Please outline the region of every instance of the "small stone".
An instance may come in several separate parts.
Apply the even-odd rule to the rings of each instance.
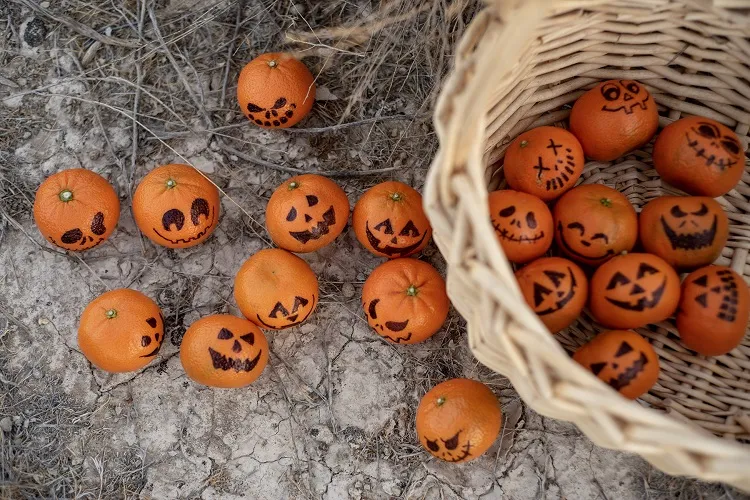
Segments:
[[[40,3],[40,7],[46,9],[50,7],[50,2],[46,1],[44,1]]]
[[[355,293],[355,289],[353,285],[350,283],[344,283],[342,287],[342,293],[344,297],[348,299],[354,297]]]
[[[26,44],[31,47],[36,47],[42,44],[47,34],[47,29],[42,19],[34,16],[26,25],[23,35],[23,39]]]
[[[12,429],[13,423],[11,418],[6,416],[0,420],[0,428],[2,431],[6,433],[10,433]]]
[[[48,325],[51,322],[46,318],[42,317],[38,319],[38,324],[42,326]]]
[[[32,135],[31,132],[27,131],[23,134],[23,138],[25,139],[29,139]]]

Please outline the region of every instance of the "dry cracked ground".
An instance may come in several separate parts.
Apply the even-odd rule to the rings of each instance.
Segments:
[[[740,494],[724,487],[664,476],[636,456],[597,448],[572,425],[543,418],[526,408],[506,380],[477,364],[467,349],[464,322],[453,312],[441,333],[419,346],[392,346],[368,330],[359,302],[362,283],[379,260],[362,250],[350,230],[329,247],[305,257],[321,280],[321,302],[317,314],[303,326],[269,335],[272,355],[264,375],[249,388],[221,391],[197,385],[185,377],[177,354],[186,327],[203,315],[238,312],[232,298],[232,278],[245,258],[270,244],[264,230],[264,206],[274,186],[296,171],[321,171],[335,177],[353,202],[371,185],[392,178],[420,188],[436,145],[428,115],[436,85],[450,65],[450,48],[477,8],[473,2],[389,2],[245,1],[70,1],[0,0],[0,348],[0,499],[33,498],[325,498],[574,498],[578,499],[741,498]],[[128,206],[134,183],[155,165],[187,161],[206,172],[224,190],[220,225],[207,244],[175,252],[154,245],[139,235]],[[77,348],[76,332],[79,313],[97,294],[119,287],[135,287],[156,300],[165,314],[168,339],[157,360],[138,373],[110,375],[92,367]],[[487,382],[502,401],[505,417],[502,436],[484,457],[460,466],[437,461],[420,448],[414,430],[414,413],[420,397],[434,384],[459,375]],[[75,166],[94,170],[113,182],[124,208],[116,233],[104,244],[79,256],[51,249],[36,230],[30,213],[34,190],[47,175]],[[320,99],[300,131],[263,131],[247,123],[234,105],[234,82],[241,66],[255,55],[268,50],[297,50],[318,77]],[[431,245],[421,257],[445,271],[439,252]],[[354,26],[343,39],[330,26]]]

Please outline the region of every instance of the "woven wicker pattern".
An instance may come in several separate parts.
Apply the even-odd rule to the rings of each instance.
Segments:
[[[435,240],[448,262],[448,291],[456,307],[467,320],[470,346],[478,360],[509,378],[525,401],[541,414],[575,422],[597,445],[636,452],[666,472],[725,482],[750,491],[750,336],[730,354],[713,358],[698,356],[681,345],[671,322],[638,330],[651,341],[659,355],[662,371],[658,384],[637,403],[627,400],[572,361],[568,355],[602,329],[586,314],[571,328],[553,337],[524,302],[488,219],[487,191],[504,186],[500,161],[509,142],[523,131],[542,125],[565,126],[571,104],[585,91],[604,79],[635,79],[646,85],[659,106],[661,127],[685,115],[706,115],[736,130],[747,151],[750,122],[750,26],[747,10],[727,10],[750,5],[746,1],[674,0],[584,1],[500,1],[477,16],[458,48],[455,67],[439,99],[434,122],[442,145],[429,173],[425,203],[433,224]],[[652,166],[651,144],[613,163],[588,162],[580,182],[606,184],[626,194],[637,210],[652,198],[680,192],[662,183]],[[730,239],[717,264],[730,266],[750,282],[750,164],[746,164],[742,182],[719,200],[730,218]]]

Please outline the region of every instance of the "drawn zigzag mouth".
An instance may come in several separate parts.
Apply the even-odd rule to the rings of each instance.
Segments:
[[[507,229],[501,227],[497,224],[493,222],[493,226],[496,232],[501,238],[512,242],[525,243],[533,243],[543,238],[546,234],[542,230],[539,234],[532,237],[521,236],[519,237],[509,233]]]
[[[243,371],[248,372],[252,371],[258,363],[263,350],[259,350],[258,354],[252,359],[245,359],[228,357],[220,353],[209,347],[209,353],[211,357],[214,368],[226,371],[233,369],[237,372]]]
[[[694,250],[701,249],[710,246],[713,242],[715,237],[718,221],[717,216],[714,216],[713,224],[710,228],[699,233],[685,234],[678,234],[671,228],[662,215],[661,220],[662,226],[670,242],[673,249]]]
[[[381,241],[370,231],[368,222],[366,222],[366,235],[369,243],[377,250],[390,256],[395,255],[406,255],[416,250],[423,242],[427,234],[427,231],[423,232],[421,239],[414,244],[402,247],[396,247],[389,245],[381,246]]]
[[[637,376],[640,373],[644,370],[645,366],[648,362],[648,360],[645,354],[641,353],[640,358],[633,363],[633,365],[628,368],[616,378],[610,378],[608,384],[615,389],[619,391],[622,388],[630,384]]]
[[[311,230],[293,232],[291,231],[288,233],[295,239],[304,244],[311,240],[315,240],[319,239],[323,236],[329,234],[330,231],[329,226],[336,224],[335,214],[335,210],[332,205],[323,215],[323,221],[318,222]]]
[[[650,300],[645,297],[642,297],[634,304],[630,302],[618,300],[606,297],[607,300],[614,305],[623,309],[639,312],[653,308],[658,305],[663,294],[666,288],[666,278],[664,278],[662,284],[654,291]]]
[[[712,154],[706,156],[705,148],[701,147],[697,140],[692,140],[686,131],[686,136],[688,144],[695,153],[697,157],[705,159],[705,166],[716,166],[722,171],[738,163],[727,158],[716,158],[716,155]]]
[[[605,111],[614,112],[622,110],[627,114],[632,114],[635,108],[639,108],[644,111],[648,109],[646,103],[650,98],[648,95],[643,101],[633,104],[629,106],[623,105],[616,108],[611,108],[604,105],[601,110]]]
[[[153,228],[154,232],[163,239],[169,242],[174,244],[187,243],[198,240],[204,236],[213,226],[215,222],[215,211],[214,213],[214,217],[211,222],[204,230],[200,232],[196,235],[185,239],[179,238],[176,240],[172,240],[163,235],[155,228]]]

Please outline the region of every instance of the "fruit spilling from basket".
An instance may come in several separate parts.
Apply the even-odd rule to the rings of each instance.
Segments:
[[[590,314],[601,325],[614,330],[601,333],[575,353],[574,359],[624,396],[636,400],[656,383],[659,373],[658,357],[648,341],[629,330],[664,321],[673,316],[683,345],[701,354],[711,356],[726,354],[740,344],[745,335],[750,311],[750,295],[744,279],[730,268],[711,265],[720,255],[729,236],[729,221],[720,204],[711,197],[724,195],[738,183],[745,166],[739,137],[727,127],[707,117],[690,117],[677,120],[663,129],[653,145],[653,165],[662,179],[692,196],[662,196],[646,203],[639,216],[624,194],[601,184],[575,185],[583,171],[584,155],[594,160],[611,161],[649,142],[658,128],[657,108],[648,91],[638,82],[613,80],[600,83],[577,100],[570,113],[570,132],[554,127],[540,127],[521,134],[508,147],[502,167],[510,189],[492,192],[489,196],[490,217],[498,240],[509,261],[525,265],[515,273],[525,300],[552,334],[574,324],[588,302]],[[545,256],[555,241],[555,250],[567,258]],[[677,271],[693,271],[681,283]]]

